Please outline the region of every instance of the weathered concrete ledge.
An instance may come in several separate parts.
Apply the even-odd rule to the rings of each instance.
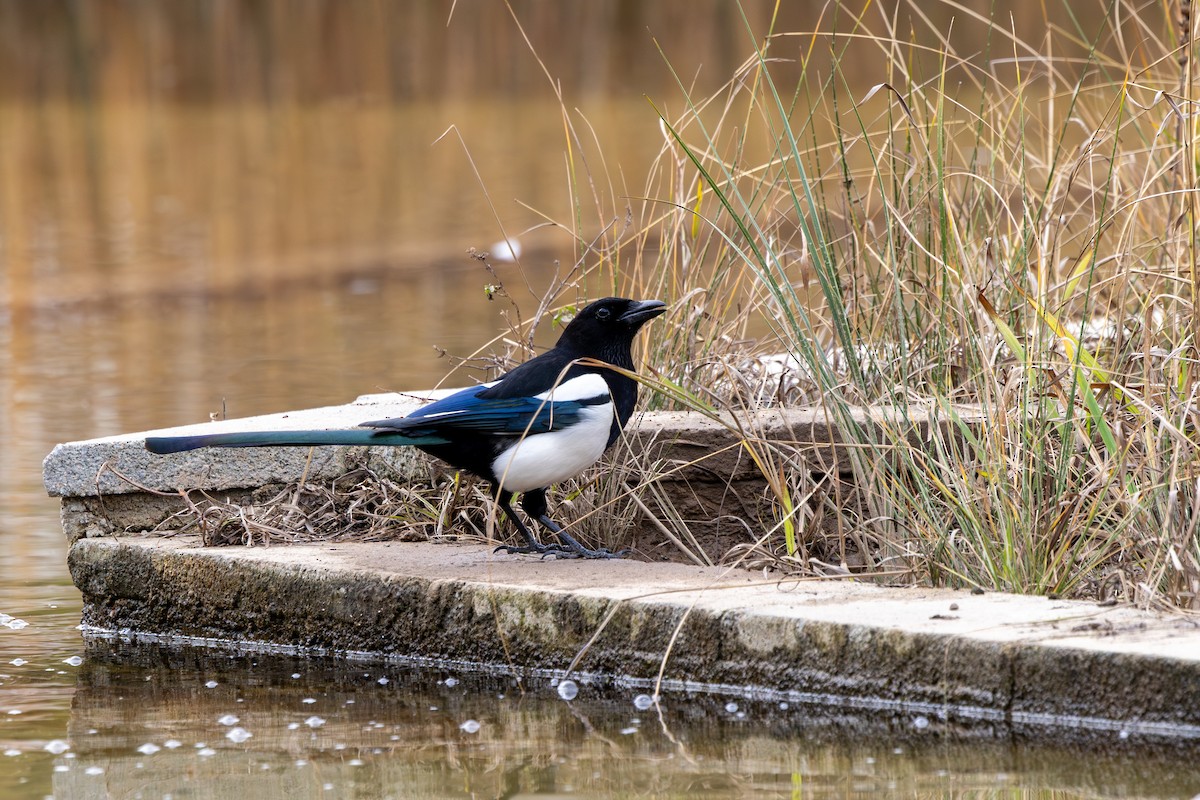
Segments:
[[[319,447],[206,449],[165,456],[153,455],[143,448],[146,435],[170,435],[268,429],[351,428],[365,420],[405,415],[443,391],[408,397],[395,394],[362,396],[352,404],[202,424],[60,444],[47,456],[42,469],[48,494],[63,498],[63,526],[69,540],[152,528],[185,506],[177,494],[181,490],[202,490],[228,501],[247,502],[258,487],[294,484],[302,479],[327,482],[359,466],[401,483],[427,477],[433,460],[413,448]],[[849,473],[852,455],[842,431],[824,408],[767,409],[720,421],[684,412],[657,412],[639,416],[626,428],[626,446],[639,454],[642,463],[656,465],[656,481],[676,503],[672,516],[682,517],[694,533],[715,535],[733,497],[764,495],[765,480],[742,440],[770,444],[768,459],[787,458],[791,468],[821,473]],[[944,440],[961,438],[954,422],[938,419],[932,409],[900,411],[887,408],[853,409],[853,422],[881,442],[907,437],[916,445],[938,435]],[[738,513],[749,514],[752,528],[773,524],[770,509],[739,503]],[[980,425],[984,416],[978,407],[961,407],[961,418],[969,425]],[[724,523],[743,539],[744,526]]]
[[[216,491],[295,481],[303,474],[314,478],[335,477],[343,472],[347,458],[369,450],[379,467],[402,477],[413,475],[425,458],[412,448],[315,447],[311,448],[236,448],[217,451],[201,450],[161,457],[147,452],[143,445],[146,436],[257,430],[345,429],[365,420],[407,415],[425,401],[450,393],[438,391],[409,396],[395,394],[365,395],[350,404],[214,422],[60,444],[44,459],[43,481],[51,497],[84,497],[133,493],[145,490],[173,492],[183,488]],[[634,448],[689,467],[676,474],[678,478],[738,480],[757,473],[757,466],[737,444],[744,437],[788,446],[815,471],[848,470],[850,457],[845,438],[826,408],[811,407],[791,409],[767,409],[720,421],[685,412],[654,412],[637,417],[625,431]],[[875,431],[875,438],[883,442],[885,426],[891,437],[908,436],[915,444],[930,439],[930,427],[939,425],[944,436],[957,437],[951,421],[939,420],[932,407],[917,412],[913,406],[904,413],[885,407],[852,409],[855,424]],[[984,413],[975,405],[958,408],[967,424],[980,424]]]
[[[70,550],[70,572],[85,596],[85,624],[97,627],[327,649],[510,665],[517,668],[566,669],[579,654],[578,671],[653,680],[665,658],[665,679],[770,689],[807,696],[877,699],[886,707],[979,717],[1019,727],[1069,725],[1193,739],[1200,736],[1200,631],[1195,620],[1094,604],[1007,595],[878,587],[834,581],[769,581],[745,571],[632,561],[543,561],[525,556],[495,555],[486,547],[458,544],[374,543],[258,548],[204,548],[181,538],[80,539]]]
[[[72,577],[85,596],[84,622],[100,628],[261,643],[562,670],[584,651],[577,669],[602,674],[652,679],[666,658],[665,678],[801,693],[805,696],[868,697],[899,707],[929,707],[1023,725],[1062,722],[1150,731],[1169,736],[1200,737],[1200,623],[1190,618],[1032,597],[877,587],[841,582],[767,581],[750,573],[663,563],[554,561],[491,553],[487,547],[449,544],[357,543],[260,548],[201,548],[193,539],[128,535],[155,525],[179,507],[178,489],[200,489],[230,497],[249,496],[259,486],[336,477],[358,464],[402,480],[423,474],[429,464],[411,449],[322,447],[209,450],[159,458],[143,450],[144,433],[57,446],[45,461],[45,483],[50,494],[62,497]],[[741,435],[719,422],[684,414],[646,414],[633,429],[630,446],[682,484],[689,498],[701,496],[697,483],[725,487],[762,479],[740,436],[781,443],[793,468],[844,472],[850,458],[841,433],[821,409],[760,412],[740,422]],[[352,405],[173,429],[169,432],[294,427],[350,427],[362,420],[404,414],[418,402],[389,395],[363,397]],[[874,428],[879,439],[957,437],[948,422],[879,410],[856,410],[855,424]],[[702,502],[692,508],[698,526],[708,513]],[[980,413],[966,410],[967,424],[982,424]]]

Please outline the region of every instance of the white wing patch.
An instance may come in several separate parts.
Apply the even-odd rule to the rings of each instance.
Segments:
[[[579,401],[608,395],[609,391],[606,381],[598,373],[587,373],[569,380],[545,392],[535,395],[536,399],[561,401]]]

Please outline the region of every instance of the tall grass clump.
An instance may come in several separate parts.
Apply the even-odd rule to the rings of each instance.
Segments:
[[[847,465],[855,488],[837,499],[843,554],[849,541],[858,571],[904,571],[929,583],[1200,607],[1196,337],[1198,330],[1194,49],[1189,18],[1116,0],[1087,10],[1066,2],[1035,42],[1022,39],[1009,19],[984,19],[953,2],[954,26],[985,25],[984,52],[964,52],[912,2],[886,14],[875,4],[831,6],[814,32],[745,31],[756,51],[719,96],[693,98],[681,76],[682,109],[656,104],[667,143],[644,212],[659,237],[655,265],[638,264],[627,280],[684,301],[684,319],[652,363],[679,364],[670,378],[695,398],[725,406],[792,400],[821,404],[854,445]],[[806,549],[825,545],[794,531],[763,543],[781,565],[804,569]],[[952,433],[913,445],[907,429],[931,412],[950,419]],[[896,425],[859,427],[849,412],[856,405],[895,408]],[[782,355],[747,395],[744,367],[775,343]],[[866,59],[881,65],[870,88],[854,91]],[[751,350],[732,348],[757,325],[762,332]],[[967,424],[965,404],[983,409],[985,424]],[[800,513],[781,484],[780,515]]]
[[[746,22],[749,58],[718,94],[696,97],[682,75],[677,98],[650,98],[664,146],[643,187],[614,180],[583,117],[562,103],[574,219],[556,224],[574,237],[578,262],[544,303],[569,290],[658,296],[675,303],[672,323],[656,330],[647,362],[658,366],[656,405],[740,414],[762,405],[818,404],[852,444],[838,480],[823,485],[789,447],[753,448],[768,477],[777,524],[748,533],[744,552],[795,572],[849,572],[952,585],[1200,608],[1200,461],[1197,457],[1197,182],[1195,58],[1190,5],[1145,7],[1115,0],[1083,8],[1065,1],[1036,20],[981,14],[956,3],[830,4],[811,31],[756,30]],[[950,422],[918,443],[909,435],[917,422],[933,415]],[[886,407],[883,426],[856,425],[855,406]],[[974,27],[969,49],[955,44]]]

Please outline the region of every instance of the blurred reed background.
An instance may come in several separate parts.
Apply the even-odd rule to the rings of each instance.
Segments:
[[[501,236],[496,212],[514,234],[542,219],[513,202],[518,198],[551,219],[569,218],[562,125],[551,83],[502,2],[314,2],[28,3],[0,3],[0,228],[4,235],[1,299],[10,310],[139,295],[219,291],[374,269],[428,269],[431,255],[460,257],[469,246],[484,247]],[[550,75],[593,125],[606,159],[638,185],[662,142],[654,112],[641,96],[670,94],[673,81],[650,37],[658,39],[678,70],[706,93],[721,85],[745,56],[748,44],[732,3],[700,2],[513,3],[512,8]],[[764,26],[772,10],[770,2],[750,2],[746,11]],[[542,241],[571,255],[569,239],[547,235]],[[787,4],[795,26],[806,15],[798,4]],[[437,140],[453,125],[463,138]]]

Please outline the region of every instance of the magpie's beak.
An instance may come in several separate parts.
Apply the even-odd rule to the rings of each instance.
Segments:
[[[640,325],[666,311],[666,303],[656,300],[634,301],[625,313],[618,318],[619,321],[628,325]]]

